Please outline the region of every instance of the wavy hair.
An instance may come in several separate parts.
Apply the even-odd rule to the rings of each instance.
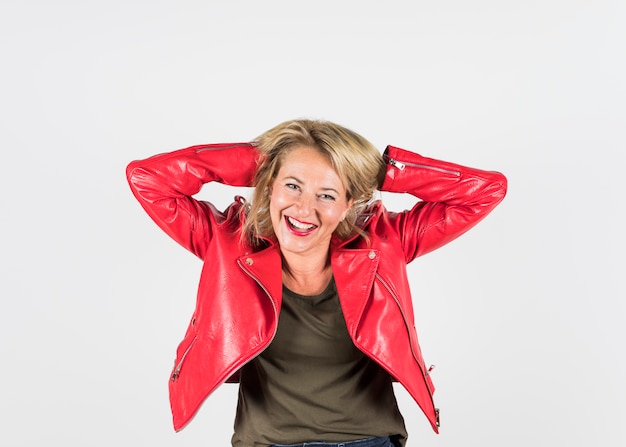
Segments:
[[[384,163],[381,153],[367,140],[355,132],[337,124],[328,121],[303,119],[286,121],[265,132],[252,142],[261,154],[252,186],[254,187],[251,200],[244,209],[246,216],[242,234],[253,246],[257,246],[263,238],[271,239],[275,238],[269,210],[271,186],[280,169],[285,156],[292,150],[303,146],[313,148],[327,156],[346,188],[347,200],[354,200],[353,204],[346,217],[337,227],[334,234],[343,239],[348,238],[356,232],[364,236],[364,232],[355,224],[357,218],[373,197],[374,191],[378,188],[380,176],[384,173]]]

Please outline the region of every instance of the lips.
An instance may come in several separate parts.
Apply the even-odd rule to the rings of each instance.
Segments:
[[[294,234],[300,236],[304,236],[309,234],[314,231],[318,227],[315,225],[310,223],[302,222],[294,218],[289,216],[285,216],[285,220],[287,228]]]

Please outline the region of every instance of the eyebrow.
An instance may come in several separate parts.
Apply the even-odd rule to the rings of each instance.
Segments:
[[[302,185],[303,184],[305,183],[296,177],[292,176],[288,176],[283,179],[285,180],[291,180]],[[340,192],[335,189],[331,187],[324,187],[320,189],[323,191],[331,191],[335,193],[337,195],[341,195],[338,193]]]

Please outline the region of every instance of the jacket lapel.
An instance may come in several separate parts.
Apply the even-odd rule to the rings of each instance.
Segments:
[[[360,320],[372,289],[379,260],[379,251],[371,249],[337,249],[331,251],[331,264],[343,313],[349,333],[354,340]]]
[[[277,246],[271,246],[260,251],[241,256],[236,260],[242,269],[255,280],[272,301],[275,307],[277,317],[278,315],[282,301],[282,260]]]

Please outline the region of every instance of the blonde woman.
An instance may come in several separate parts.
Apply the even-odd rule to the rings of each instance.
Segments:
[[[506,180],[504,175],[428,158],[390,145],[382,154],[359,134],[329,121],[295,120],[277,125],[250,143],[199,145],[133,162],[126,169],[132,192],[149,215],[168,235],[204,261],[198,291],[196,308],[179,348],[169,384],[174,428],[181,431],[210,393],[224,382],[239,382],[239,395],[232,446],[286,446],[301,445],[361,447],[404,446],[408,435],[394,395],[392,381],[401,382],[438,432],[439,414],[433,402],[434,388],[418,344],[406,267],[410,261],[455,239],[483,219],[506,195]],[[250,201],[238,197],[225,211],[193,197],[209,182],[254,188]],[[373,197],[376,190],[412,194],[421,200],[408,211],[390,212]]]

